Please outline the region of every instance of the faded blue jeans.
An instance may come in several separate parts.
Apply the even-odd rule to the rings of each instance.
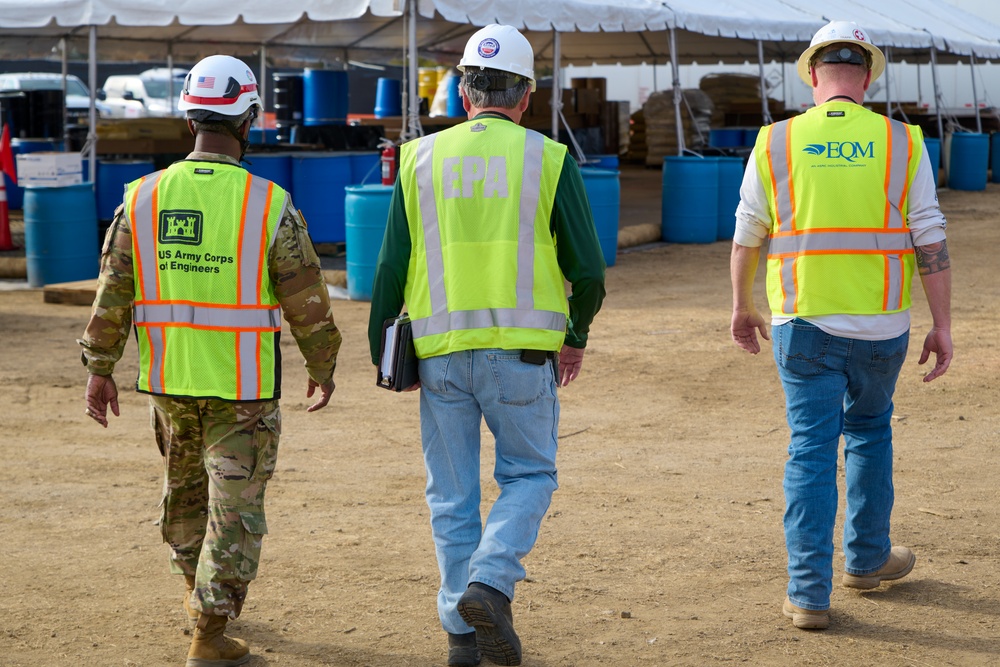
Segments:
[[[422,445],[427,473],[426,494],[441,579],[437,605],[444,631],[461,635],[473,631],[457,613],[457,602],[472,581],[487,584],[513,599],[515,583],[526,576],[520,561],[535,544],[540,526],[557,485],[555,462],[559,411],[553,362],[535,365],[520,361],[520,350],[483,349],[458,352],[419,360]],[[483,417],[496,440],[494,477],[500,490],[483,528],[480,511],[480,431]]]
[[[832,588],[833,533],[838,503],[837,472],[839,438],[843,433],[846,485],[846,512],[843,543],[846,572],[860,576],[876,572],[887,561],[890,551],[890,517],[893,504],[891,420],[895,385],[908,348],[909,332],[891,340],[869,341],[834,336],[799,318],[773,328],[775,360],[786,398],[786,414],[791,433],[784,479],[786,506],[784,522],[789,574],[788,596],[793,604],[806,609],[821,610],[829,608]]]

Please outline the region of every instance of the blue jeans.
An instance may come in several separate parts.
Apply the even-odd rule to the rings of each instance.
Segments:
[[[784,480],[786,507],[784,521],[789,576],[788,595],[792,603],[805,609],[820,610],[829,608],[832,585],[833,533],[838,503],[837,472],[839,438],[843,433],[847,500],[843,545],[846,558],[845,569],[849,574],[866,575],[879,570],[890,554],[890,516],[893,505],[891,418],[895,385],[907,351],[909,333],[891,340],[869,341],[832,336],[804,320],[796,319],[773,328],[775,360],[786,398],[786,416],[792,434]]]
[[[519,350],[484,349],[458,352],[419,360],[422,445],[427,473],[426,493],[441,580],[437,606],[443,628],[449,633],[462,634],[474,631],[459,616],[456,604],[471,582],[479,582],[494,587],[513,599],[515,582],[526,576],[520,560],[531,550],[557,484],[555,464],[559,410],[553,364],[534,365],[521,361]],[[495,478],[500,490],[483,528],[480,512],[480,430],[483,417],[495,440]]]

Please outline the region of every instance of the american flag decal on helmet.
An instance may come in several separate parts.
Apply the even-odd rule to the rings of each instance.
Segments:
[[[211,76],[199,76],[196,83],[196,88],[205,88],[210,89],[214,88],[215,82],[215,77]]]

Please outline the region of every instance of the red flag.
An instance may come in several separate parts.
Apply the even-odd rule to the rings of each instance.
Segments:
[[[2,128],[2,132],[0,132],[0,172],[5,173],[11,180],[14,185],[17,185],[16,167],[11,145],[7,124],[5,123]]]

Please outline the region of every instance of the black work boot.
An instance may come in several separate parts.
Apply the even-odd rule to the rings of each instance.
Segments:
[[[509,601],[503,593],[485,584],[475,582],[470,584],[467,590],[459,600],[457,607],[460,615],[467,624],[475,628],[478,648],[485,657],[496,664],[506,666],[520,665],[522,653],[521,644],[513,626],[512,614]]]
[[[480,664],[481,660],[480,652],[477,646],[476,635],[475,631],[470,633],[458,634],[448,633],[449,656],[448,657],[448,667],[474,667]]]

